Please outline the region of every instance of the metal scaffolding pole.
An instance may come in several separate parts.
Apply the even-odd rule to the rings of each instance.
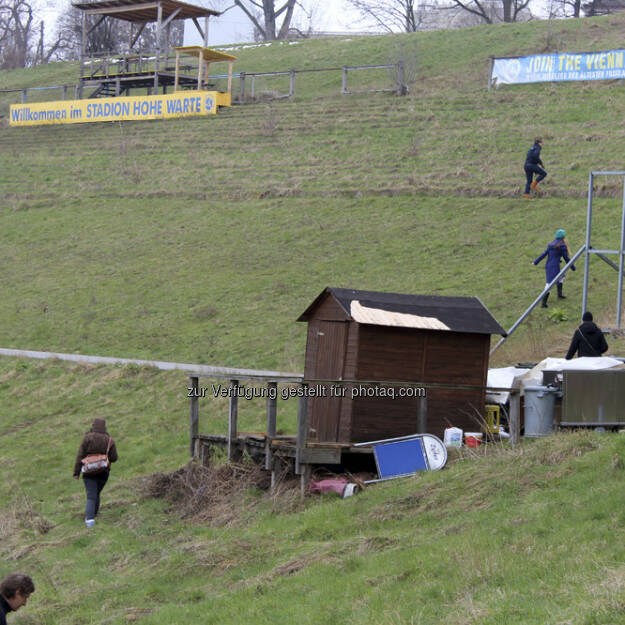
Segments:
[[[586,250],[583,286],[582,307],[582,311],[585,311],[587,307],[587,298],[589,275],[589,267],[591,243],[590,244],[591,236],[592,210],[593,192],[593,173],[592,170],[589,174],[587,208],[586,235],[585,248]]]
[[[619,253],[619,273],[618,284],[617,307],[616,328],[620,329],[621,325],[622,311],[623,279],[624,262],[625,240],[625,176],[624,178],[623,201],[621,227],[621,235]]]
[[[546,285],[544,289],[541,293],[519,318],[507,332],[506,336],[501,338],[495,346],[489,351],[491,356],[500,346],[518,327],[525,319],[542,298],[558,281],[574,263],[586,248],[585,245],[583,245],[550,283]]]

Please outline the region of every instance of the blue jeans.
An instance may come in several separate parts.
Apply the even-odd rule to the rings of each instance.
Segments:
[[[90,476],[83,475],[83,481],[85,486],[87,499],[85,510],[85,519],[95,519],[99,509],[100,503],[100,494],[108,479],[109,475],[109,470],[102,473]]]
[[[542,181],[546,177],[547,173],[544,169],[537,165],[533,165],[529,164],[524,166],[526,177],[525,195],[530,193],[530,186],[532,182],[534,173],[538,175],[536,179],[537,183]]]

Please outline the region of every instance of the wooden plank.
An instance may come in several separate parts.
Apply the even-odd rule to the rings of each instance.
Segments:
[[[300,458],[300,462],[303,464],[340,464],[341,460],[341,448],[312,448],[306,447],[301,451]]]
[[[231,392],[229,399],[228,435],[228,441],[227,456],[229,461],[234,460],[234,441],[237,437],[238,404],[237,390],[239,382],[235,379],[232,379],[230,385]]]
[[[128,6],[111,8],[103,8],[83,10],[83,13],[88,15],[105,14],[107,15],[115,13],[132,12],[148,9],[157,8],[161,3],[153,2],[151,3],[133,4]]]

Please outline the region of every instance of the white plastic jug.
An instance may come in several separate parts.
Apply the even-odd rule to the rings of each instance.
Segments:
[[[461,447],[463,439],[463,430],[459,428],[455,427],[447,427],[444,432],[444,443],[446,447]]]

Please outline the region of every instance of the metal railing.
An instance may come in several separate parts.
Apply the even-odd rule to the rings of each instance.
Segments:
[[[289,77],[288,90],[283,94],[275,95],[273,99],[290,98],[296,95],[296,76],[321,72],[341,72],[340,93],[344,95],[362,93],[379,93],[384,92],[404,95],[408,94],[403,61],[395,63],[388,64],[307,69],[294,69],[272,72],[242,72],[233,74],[233,78],[239,78],[239,87],[235,101],[240,104],[256,101],[258,94],[257,80],[264,78]],[[152,72],[156,71],[155,56],[149,53],[129,54],[113,54],[108,53],[100,55],[91,55],[84,63],[82,78],[88,80],[108,79],[112,80],[124,74]],[[365,70],[382,70],[382,69],[392,70],[393,74],[390,87],[353,89],[349,85],[349,73]],[[28,87],[0,90],[0,94],[7,93],[21,93],[21,103],[27,103],[29,92],[61,90],[63,100],[67,99],[71,91],[74,99],[80,99],[80,85],[58,85],[60,86]],[[197,62],[184,63],[183,70],[191,75],[197,72]],[[227,74],[216,74],[205,77],[208,82],[228,79]],[[176,57],[161,59],[162,67],[160,71],[169,71],[170,62]],[[90,67],[88,74],[85,67]]]

